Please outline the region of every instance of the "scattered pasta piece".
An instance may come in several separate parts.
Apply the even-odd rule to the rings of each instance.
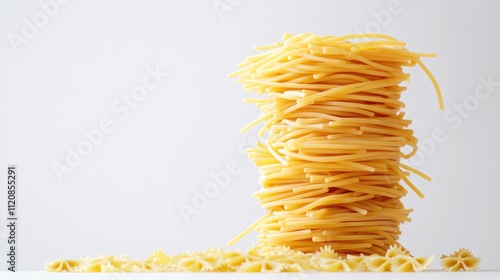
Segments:
[[[352,271],[355,272],[368,271],[366,264],[367,256],[363,255],[365,254],[361,254],[359,255],[348,255],[346,258],[353,264],[355,264],[355,266]]]
[[[163,250],[159,249],[156,249],[146,260],[146,262],[155,263],[153,264],[163,265],[167,264],[171,262],[171,257],[167,256],[165,252]]]
[[[385,256],[380,256],[374,255],[370,256],[364,260],[367,270],[375,272],[417,272],[422,271],[428,268],[433,261],[434,257],[433,255],[426,257],[418,257],[416,258],[411,256],[410,253],[398,245],[392,245],[386,253]]]
[[[479,269],[480,262],[480,258],[474,256],[469,250],[461,247],[458,251],[456,251],[448,256],[444,255],[441,256],[441,264],[444,270],[453,272],[461,270],[467,271],[471,271]]]
[[[313,267],[317,270],[325,270],[326,267],[331,265],[336,262],[339,261],[339,256],[335,251],[331,249],[331,246],[327,246],[323,247],[310,258],[310,262],[312,266]]]
[[[365,262],[368,271],[377,272],[390,272],[392,269],[392,259],[384,256],[372,255],[373,256],[369,256]]]
[[[336,259],[338,260],[332,259],[327,259],[323,264],[321,268],[322,271],[335,272],[349,272],[353,271],[357,264],[348,260],[342,259]]]
[[[79,265],[75,268],[75,272],[117,272],[121,271],[128,272],[141,271],[137,267],[140,263],[135,261],[135,263],[126,256],[121,256],[118,258],[114,257],[116,256],[104,254],[96,258],[88,258],[81,260]]]
[[[396,272],[417,272],[422,271],[428,268],[433,261],[434,257],[433,255],[426,258],[414,258],[408,255],[398,255],[393,258],[392,263],[391,271]]]
[[[235,271],[239,267],[245,262],[249,260],[249,257],[245,254],[238,251],[226,251],[221,253],[221,256],[224,261],[223,267],[222,265],[221,268],[226,270],[227,271]]]
[[[74,271],[74,267],[78,266],[79,262],[78,260],[68,260],[58,259],[58,260],[48,263],[45,266],[46,270],[52,272],[60,272],[64,271],[68,272],[72,272]]]
[[[261,260],[248,261],[244,263],[239,267],[237,271],[240,272],[283,272],[283,271],[285,267],[285,263],[281,263],[277,261],[272,261],[264,259],[259,259]]]
[[[391,245],[387,251],[385,255],[386,257],[390,258],[398,256],[408,256],[410,255],[408,251],[407,251],[399,245]]]
[[[224,264],[221,257],[220,251],[213,248],[205,251],[199,252],[195,251],[192,253],[187,255],[180,258],[178,262],[178,269],[182,271],[200,272],[201,271],[215,271]]]

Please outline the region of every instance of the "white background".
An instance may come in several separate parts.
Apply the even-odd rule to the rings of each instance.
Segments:
[[[254,94],[243,92],[235,80],[227,77],[245,57],[257,53],[250,47],[279,41],[283,32],[296,33],[309,32],[321,35],[342,35],[377,30],[407,42],[410,49],[419,52],[435,52],[439,57],[424,60],[439,82],[448,112],[439,110],[432,84],[419,68],[409,69],[412,79],[404,98],[407,113],[417,136],[429,144],[412,165],[434,177],[430,183],[413,176],[413,180],[427,196],[422,201],[411,192],[405,200],[407,207],[415,209],[412,223],[403,224],[401,242],[416,256],[449,254],[463,245],[482,258],[482,269],[500,269],[498,254],[500,247],[498,168],[500,164],[499,125],[500,85],[493,86],[489,96],[479,101],[473,94],[481,83],[478,77],[500,82],[499,3],[495,1],[293,1],[153,1],[75,1],[57,5],[58,9],[43,23],[44,8],[36,1],[1,1],[0,10],[0,169],[5,183],[7,164],[18,165],[18,270],[42,270],[45,262],[59,258],[74,258],[104,253],[125,254],[135,258],[144,258],[158,246],[170,253],[204,249],[213,245],[220,247],[265,213],[250,194],[259,189],[257,170],[241,150],[252,145],[256,129],[241,135],[238,130],[260,114],[256,108],[241,101]],[[70,172],[64,173],[60,182],[53,169],[54,162],[64,164],[68,148],[75,149],[85,138],[81,131],[97,129],[103,119],[109,119],[115,128]],[[209,174],[225,170],[228,163],[238,164],[240,173],[230,177],[230,183],[187,223],[178,211],[182,203],[193,206],[194,193],[213,181]],[[112,111],[111,106],[143,81],[148,66],[171,74],[126,116]],[[6,187],[3,183],[0,192],[0,270],[5,270],[6,230]],[[13,35],[22,36],[27,21],[34,23],[34,17],[43,22],[19,44],[10,42]],[[256,233],[251,233],[235,245],[244,251],[256,242]],[[442,131],[446,140],[438,143],[431,139],[435,129]],[[213,4],[225,3],[230,9],[218,13]],[[468,107],[463,115],[454,111],[465,102]],[[387,9],[390,2],[398,9]],[[432,268],[440,268],[437,259]]]

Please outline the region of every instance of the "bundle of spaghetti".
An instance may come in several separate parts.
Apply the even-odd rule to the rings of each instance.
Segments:
[[[428,176],[399,161],[411,157],[417,152],[417,140],[409,126],[411,122],[401,110],[406,105],[399,99],[406,87],[401,85],[411,77],[402,68],[418,65],[428,74],[437,91],[440,107],[443,107],[440,91],[435,79],[419,58],[435,55],[412,52],[405,48],[405,43],[382,34],[358,34],[339,37],[304,34],[295,35],[285,34],[282,42],[255,48],[266,52],[247,58],[230,77],[237,77],[245,91],[253,91],[265,97],[244,100],[256,104],[261,111],[261,116],[242,130],[243,131],[263,121],[259,136],[265,139],[246,151],[261,173],[260,183],[262,188],[254,194],[260,205],[269,212],[228,244],[234,243],[252,228],[261,232],[257,239],[262,249],[284,246],[305,252],[314,252],[325,246],[329,246],[340,254],[384,254],[391,245],[399,245],[400,223],[410,222],[409,213],[413,210],[405,208],[401,200],[409,188],[422,198],[422,194],[408,178],[411,172],[430,180]],[[409,147],[412,151],[404,153]]]

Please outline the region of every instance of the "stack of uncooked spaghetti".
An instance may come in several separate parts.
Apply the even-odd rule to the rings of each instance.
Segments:
[[[247,102],[255,103],[262,112],[260,117],[247,126],[244,130],[260,122],[265,122],[259,134],[266,139],[248,150],[249,156],[259,168],[261,188],[255,195],[261,205],[269,212],[246,231],[256,228],[261,232],[258,238],[262,249],[284,246],[305,252],[314,252],[327,245],[340,254],[384,254],[391,245],[396,244],[400,233],[400,224],[411,219],[407,216],[412,211],[404,207],[401,198],[406,195],[408,186],[422,198],[423,194],[407,179],[411,171],[429,180],[428,176],[400,162],[402,158],[410,158],[416,151],[417,140],[409,126],[411,122],[401,110],[406,105],[399,99],[406,88],[400,84],[410,79],[402,67],[420,65],[435,85],[441,109],[442,103],[440,91],[432,75],[419,59],[435,55],[412,52],[405,48],[405,43],[385,35],[375,34],[360,34],[338,37],[307,34],[294,35],[284,34],[283,42],[256,48],[267,52],[247,58],[231,76],[237,76],[246,90],[264,94],[266,98],[246,99]],[[413,150],[406,154],[402,151],[406,145]],[[229,242],[233,243],[246,232]]]

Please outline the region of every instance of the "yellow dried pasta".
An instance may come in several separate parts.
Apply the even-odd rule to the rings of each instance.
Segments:
[[[317,253],[305,253],[285,247],[279,247],[262,249],[256,246],[246,252],[234,251],[212,248],[202,251],[196,251],[173,255],[168,255],[162,250],[155,250],[146,260],[131,259],[126,256],[101,255],[95,258],[81,258],[77,260],[64,260],[60,259],[46,264],[45,269],[51,272],[177,272],[183,271],[188,272],[298,272],[317,271],[340,272],[355,272],[370,271],[374,272],[391,271],[420,271],[426,269],[432,260],[432,256],[427,258],[415,258],[406,254],[396,254],[392,257],[373,255],[347,255],[343,257],[337,253],[329,246],[322,247]],[[394,250],[401,250],[401,247]]]
[[[75,267],[79,265],[80,261],[78,260],[69,260],[59,259],[52,262],[46,264],[45,267],[46,270],[52,272],[63,272],[61,271],[73,272]]]
[[[248,57],[230,77],[237,77],[245,91],[255,92],[266,97],[244,100],[256,105],[261,111],[260,117],[241,130],[242,132],[262,121],[263,125],[258,134],[265,139],[246,151],[261,173],[259,181],[262,188],[254,194],[260,205],[269,212],[229,243],[231,245],[253,228],[262,233],[257,237],[261,247],[287,246],[305,252],[315,252],[327,244],[341,254],[385,254],[390,245],[399,245],[400,223],[411,221],[408,214],[413,210],[405,208],[400,199],[411,189],[419,196],[424,196],[408,178],[411,172],[430,180],[428,176],[399,161],[409,158],[417,152],[417,140],[402,109],[406,105],[399,99],[406,88],[400,84],[409,80],[410,75],[403,68],[419,65],[428,75],[435,87],[440,107],[443,108],[441,93],[435,79],[420,59],[435,55],[411,52],[405,47],[405,43],[386,35],[376,34],[355,34],[338,37],[309,34],[285,34],[282,41],[260,48],[264,53]],[[411,152],[403,153],[403,147],[411,147]]]
[[[366,265],[368,271],[377,272],[388,272],[392,271],[392,258],[389,258],[385,256],[384,256],[373,255],[368,257],[365,261]]]
[[[368,271],[377,272],[417,272],[422,271],[428,268],[432,263],[434,259],[433,255],[426,257],[412,257],[409,252],[404,249],[401,246],[391,245],[384,256],[372,255],[368,257],[364,260],[366,267]]]
[[[466,271],[470,271],[479,269],[480,262],[480,258],[474,256],[469,250],[464,248],[460,248],[460,249],[449,255],[441,255],[441,265],[444,270],[453,272],[462,270]]]
[[[394,257],[392,263],[391,271],[396,272],[417,272],[422,271],[428,268],[433,261],[434,257],[433,255],[426,257],[414,258],[410,256],[406,255],[399,255]]]
[[[391,258],[399,256],[409,256],[410,254],[410,253],[400,246],[396,245],[391,245],[393,246],[390,246],[385,255],[386,257]]]

